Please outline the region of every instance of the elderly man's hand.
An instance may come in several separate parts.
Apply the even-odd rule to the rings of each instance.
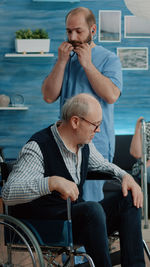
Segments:
[[[131,175],[127,174],[123,176],[122,187],[122,191],[124,196],[127,196],[128,192],[128,190],[131,190],[132,193],[134,206],[137,206],[135,207],[139,208],[143,206],[143,194],[140,187],[135,181]]]
[[[69,196],[73,202],[74,201],[77,200],[79,193],[79,191],[77,185],[73,182],[66,179],[62,177],[56,176],[51,176],[49,179],[49,189],[52,193],[52,191],[56,191],[60,193],[61,196],[65,201]]]

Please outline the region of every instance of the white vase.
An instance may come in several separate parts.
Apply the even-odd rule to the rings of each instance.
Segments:
[[[6,95],[2,94],[1,96],[0,94],[0,107],[8,107],[8,106],[10,102],[10,97]]]
[[[16,52],[21,53],[40,53],[49,52],[50,48],[50,39],[15,39],[15,46]]]

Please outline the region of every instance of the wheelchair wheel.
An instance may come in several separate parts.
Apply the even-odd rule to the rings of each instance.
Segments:
[[[35,267],[45,267],[42,253],[39,245],[36,239],[32,233],[22,222],[15,218],[7,215],[1,214],[0,215],[0,267],[23,267],[27,266],[28,267],[34,266]]]

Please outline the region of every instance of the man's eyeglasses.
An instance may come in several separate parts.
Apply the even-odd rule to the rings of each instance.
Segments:
[[[79,117],[79,118],[92,125],[95,127],[94,130],[94,132],[99,128],[101,123],[97,124],[91,122],[83,117]]]

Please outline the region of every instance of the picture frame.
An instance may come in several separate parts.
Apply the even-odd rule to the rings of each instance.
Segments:
[[[99,25],[98,38],[99,42],[121,42],[121,11],[119,10],[99,10]]]
[[[124,70],[148,70],[148,47],[121,47],[117,48],[117,54],[120,59],[123,71]]]
[[[124,37],[127,38],[150,38],[150,20],[145,19],[145,18],[133,16],[124,16]]]

